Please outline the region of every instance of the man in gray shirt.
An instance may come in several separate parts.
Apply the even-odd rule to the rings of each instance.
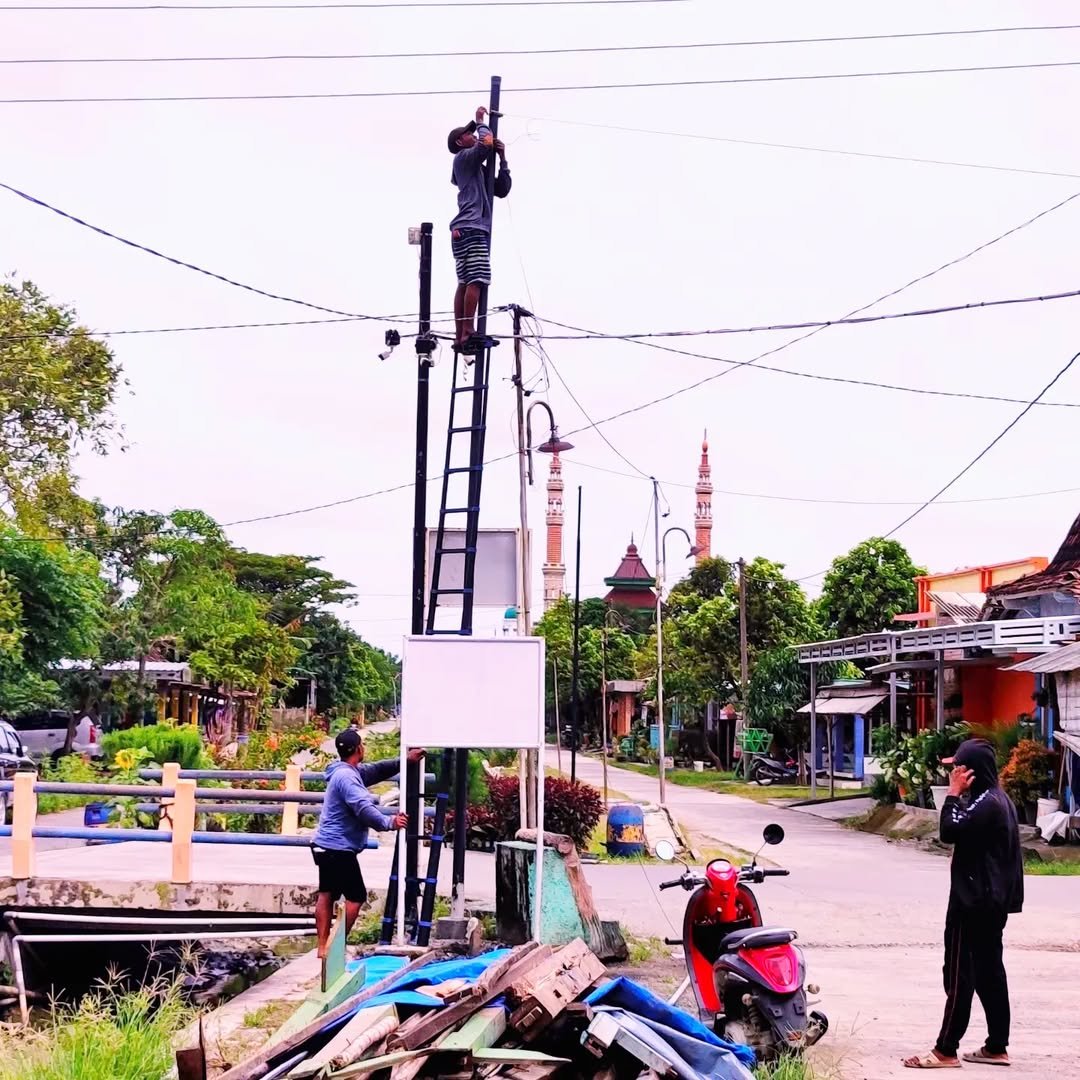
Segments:
[[[334,903],[343,896],[345,902],[346,934],[350,930],[367,898],[367,892],[358,861],[358,853],[367,847],[369,829],[388,831],[407,827],[408,819],[402,812],[389,817],[380,810],[377,797],[367,787],[388,780],[399,772],[399,758],[393,758],[364,765],[364,744],[357,729],[348,728],[336,735],[335,744],[340,760],[329,765],[326,771],[327,786],[322,809],[312,845],[313,858],[320,872],[315,914],[319,957],[325,957],[330,932]],[[421,761],[427,751],[414,749],[408,752],[408,761],[415,763]]]
[[[488,110],[481,105],[476,111],[475,120],[464,127],[454,128],[448,135],[448,149],[454,156],[451,181],[458,189],[458,212],[450,226],[458,282],[454,304],[456,324],[455,349],[467,354],[476,354],[484,345],[476,338],[474,321],[482,286],[491,284],[490,243],[492,209],[486,188],[485,166],[492,147],[499,154],[500,170],[495,182],[495,197],[504,197],[510,192],[511,180],[504,146],[482,122]]]

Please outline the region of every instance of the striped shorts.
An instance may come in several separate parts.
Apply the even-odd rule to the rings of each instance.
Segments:
[[[462,285],[478,284],[489,285],[491,280],[490,257],[490,234],[484,231],[475,229],[452,230],[452,250],[455,260],[458,282]]]

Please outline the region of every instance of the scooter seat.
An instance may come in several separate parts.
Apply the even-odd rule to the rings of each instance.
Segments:
[[[721,943],[721,951],[734,951],[744,948],[764,948],[775,947],[790,944],[797,938],[797,932],[791,929],[776,927],[752,927],[747,929],[739,930],[725,936]]]

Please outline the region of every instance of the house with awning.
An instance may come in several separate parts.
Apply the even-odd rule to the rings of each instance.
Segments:
[[[840,680],[819,689],[815,702],[809,702],[797,711],[801,716],[814,712],[825,720],[820,733],[815,729],[813,740],[814,771],[827,767],[831,774],[850,775],[852,779],[863,780],[865,776],[865,759],[869,742],[869,731],[884,702],[888,699],[888,690],[870,680]]]

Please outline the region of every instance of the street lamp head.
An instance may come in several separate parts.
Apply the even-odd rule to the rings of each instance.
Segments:
[[[574,445],[565,440],[561,439],[558,434],[557,428],[552,427],[549,439],[535,448],[540,453],[551,454],[562,453],[573,449]]]
[[[702,553],[703,549],[694,543],[690,548],[688,552],[687,558],[692,558]]]

